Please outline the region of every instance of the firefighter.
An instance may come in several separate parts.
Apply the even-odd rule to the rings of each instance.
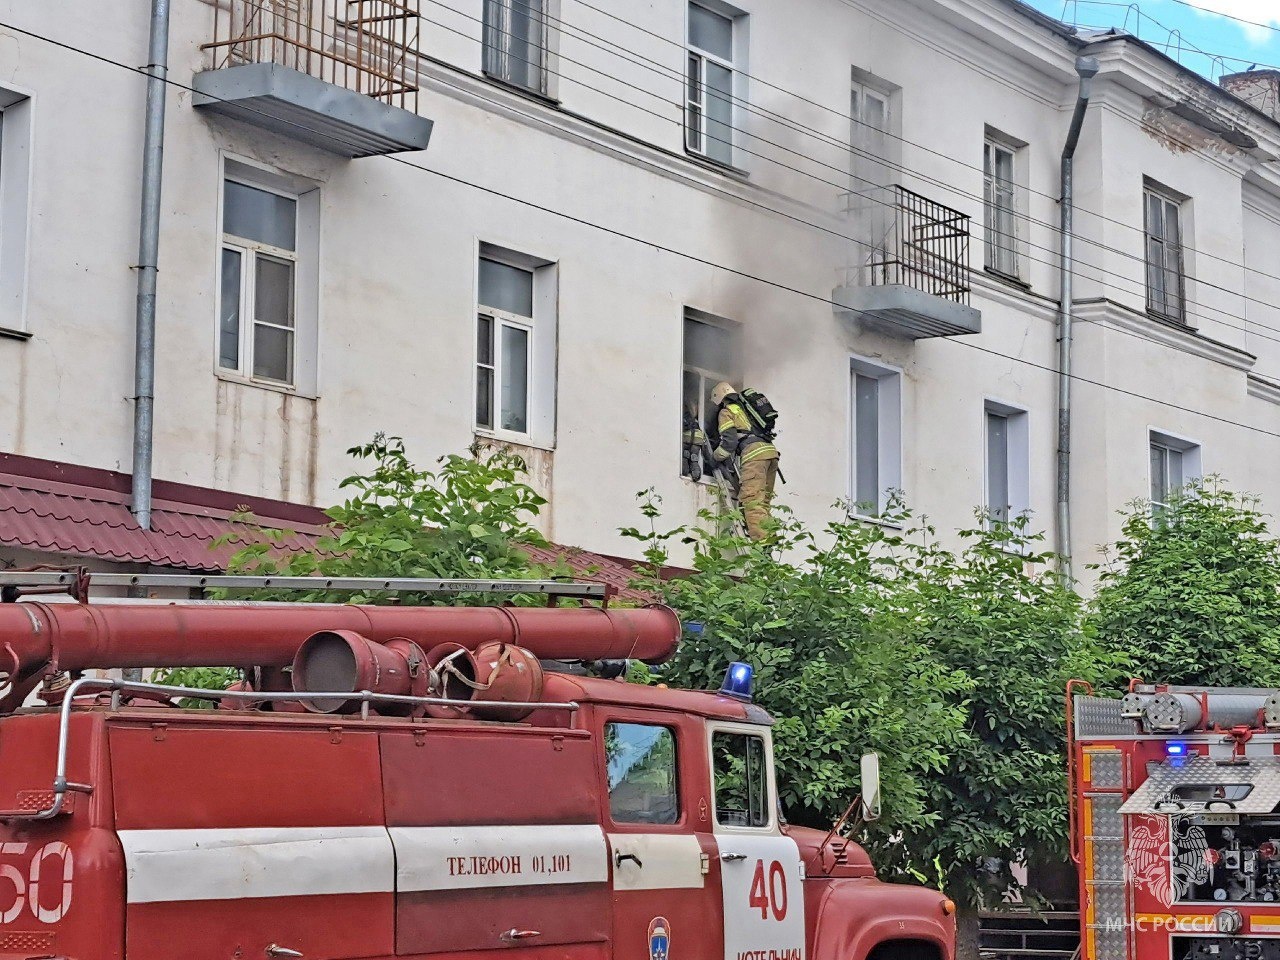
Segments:
[[[691,406],[686,405],[683,413],[682,424],[682,475],[696,481],[701,480],[704,472],[703,452],[708,438]]]
[[[712,455],[719,464],[735,459],[739,478],[737,497],[744,516],[747,533],[752,540],[761,540],[767,535],[763,525],[769,519],[778,469],[779,451],[750,416],[738,391],[729,382],[720,382],[712,390],[711,399],[717,410],[718,441]]]

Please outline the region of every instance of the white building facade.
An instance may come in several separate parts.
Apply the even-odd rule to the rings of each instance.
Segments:
[[[159,260],[155,477],[181,484],[301,504],[332,504],[351,465],[344,452],[379,431],[400,436],[421,463],[489,438],[520,451],[549,502],[541,522],[548,538],[608,554],[634,553],[617,528],[636,523],[635,492],[656,487],[671,522],[688,522],[715,497],[680,473],[681,413],[722,376],[763,389],[782,411],[783,500],[814,524],[832,517],[839,501],[872,518],[894,489],[945,531],[969,525],[980,506],[1000,518],[1026,511],[1054,542],[1056,493],[1060,154],[1078,91],[1077,56],[1100,61],[1076,159],[1077,260],[1071,505],[1077,574],[1118,531],[1118,510],[1136,498],[1160,499],[1192,475],[1213,473],[1280,506],[1280,234],[1280,125],[1252,85],[1227,94],[1130,37],[1080,37],[1012,0],[424,0],[406,5],[388,0],[173,0]],[[34,4],[2,0],[0,16],[0,452],[127,474],[133,435],[135,278],[149,4]],[[356,87],[374,114],[325,97]]]

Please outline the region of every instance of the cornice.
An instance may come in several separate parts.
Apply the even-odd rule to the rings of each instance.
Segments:
[[[1248,396],[1275,404],[1280,405],[1280,384],[1253,374],[1247,374],[1247,390]]]
[[[970,275],[970,285],[973,291],[974,299],[1011,308],[1040,320],[1055,321],[1058,311],[1058,302],[1054,300],[1002,281],[981,271],[972,271]],[[975,302],[975,306],[981,309],[984,304]]]
[[[415,76],[422,87],[450,99],[579,144],[664,177],[724,199],[735,200],[756,209],[770,207],[765,213],[802,216],[821,229],[842,233],[847,227],[841,215],[752,182],[746,173],[717,166],[649,144],[643,140],[530,95],[525,95],[458,67],[440,61],[421,59]]]
[[[1250,371],[1256,362],[1256,356],[1241,349],[1203,335],[1189,328],[1161,322],[1109,299],[1093,299],[1076,302],[1075,317],[1079,323],[1089,323],[1134,334],[1152,342],[1241,371]]]

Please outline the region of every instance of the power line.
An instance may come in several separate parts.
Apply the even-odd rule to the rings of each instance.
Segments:
[[[787,88],[772,83],[746,71],[735,68],[735,72],[757,83],[858,125],[869,127],[877,133],[968,169],[985,174],[982,167],[889,131],[879,129],[859,118],[814,100]],[[770,119],[795,132],[807,134],[826,143],[856,155],[869,156],[858,148],[836,140],[828,134],[764,108],[755,108],[740,98],[730,95],[722,98],[748,109],[765,119]],[[578,26],[545,14],[537,14],[540,18],[558,24],[558,29],[569,29],[607,44],[623,54],[634,59],[627,61],[638,64],[648,63],[684,82],[683,74],[664,64],[641,56]],[[683,50],[684,44],[642,26],[625,18],[583,0],[575,0],[577,5],[591,10],[641,33]],[[868,155],[875,161],[924,182],[939,186],[975,200],[983,200],[977,195],[960,190],[952,185],[932,178],[902,164],[897,164],[885,158]],[[1206,250],[1184,246],[1185,251],[1203,256],[1269,279],[1280,280],[1280,275],[1270,274],[1262,270]],[[1081,206],[1076,206],[1076,212],[1086,214],[1107,223],[1144,234],[1144,229],[1128,221],[1108,216]],[[1140,261],[1143,259],[1129,252],[1103,245],[1086,237],[1077,235],[1076,239],[1081,242],[1115,254]],[[1015,216],[1028,222],[1054,230],[1058,229],[1055,224],[1035,219],[1028,215],[1015,212]],[[1025,190],[1030,194],[1051,200],[1056,203],[1060,200],[1057,195],[1029,187]],[[894,21],[893,27],[906,35],[918,40],[920,36],[905,28],[901,22]],[[1174,142],[1189,149],[1196,149],[1194,145],[1167,133],[1167,137]],[[429,0],[461,16],[471,19],[476,19],[446,6],[439,0]],[[532,11],[527,0],[511,0],[516,4]],[[1234,294],[1244,296],[1236,291],[1226,291]],[[751,136],[748,131],[738,130]],[[851,6],[848,0],[841,0]]]
[[[1273,24],[1260,22],[1246,19],[1194,4],[1184,0],[1171,0],[1175,3],[1188,8],[1246,25],[1280,32],[1280,28]]]
[[[820,294],[815,294],[781,282],[772,280],[649,240],[489,187],[388,154],[382,158],[414,170],[512,202],[653,249],[694,262],[862,317],[867,317],[867,311],[849,307]],[[1209,420],[1267,436],[1280,438],[1280,433],[1212,414],[1205,411],[1161,399],[1075,374],[1069,374],[1070,379],[1137,399],[1174,409]],[[0,27],[147,78],[150,74],[143,69],[0,20]],[[946,338],[947,342],[1005,360],[1059,375],[1055,368],[958,339]],[[166,77],[164,83],[191,93],[198,93],[193,87]],[[237,107],[279,123],[279,119],[238,102]],[[202,96],[221,102],[230,102],[203,92]],[[301,129],[306,127],[296,121],[284,121]]]
[[[1280,338],[1259,332],[1265,330],[1280,334],[1280,329],[1267,324],[1200,301],[1188,299],[1185,295],[1179,298],[1184,307],[1194,307],[1203,313],[1211,313],[1222,319],[1207,318],[1229,329],[1266,340],[1280,343]],[[597,93],[622,105],[628,106],[668,123],[684,128],[685,120],[651,110],[573,77],[549,69],[526,57],[508,54],[511,59],[544,70],[549,74]],[[1127,275],[1077,256],[1078,265],[1096,272],[1100,277],[1109,278],[1116,285],[1128,285],[1128,293],[1146,295],[1145,279]],[[855,193],[844,189],[845,185],[799,168],[770,156],[738,146],[735,149],[822,184],[833,187],[842,192]],[[830,234],[859,247],[866,246],[866,241],[792,215],[767,205],[747,201],[763,209]],[[846,171],[810,156],[775,143],[731,124],[723,124],[732,130],[749,136],[844,175]],[[1109,252],[1135,262],[1145,271],[1148,263],[1144,257],[1077,235],[1076,240],[1105,252]],[[1274,307],[1272,303],[1203,279],[1193,278],[1202,287],[1216,290],[1265,307]],[[984,202],[984,198],[920,174],[904,166],[897,166],[902,172],[979,202]],[[1042,251],[1056,258],[1058,252],[1056,248],[1033,242],[1025,238],[1013,238],[1019,247]],[[423,20],[473,42],[483,44],[483,40],[422,15]],[[619,80],[622,84],[654,98],[661,102],[683,108],[682,104],[668,99],[653,91]],[[896,205],[891,201],[859,192],[866,201],[896,211]],[[1059,261],[1032,256],[1028,253],[1017,253],[1029,261],[1056,268]],[[1048,227],[1056,232],[1056,227],[1014,211],[1015,218]],[[561,55],[561,59],[603,76],[611,76],[586,65]],[[731,141],[706,133],[707,138],[732,147]],[[483,21],[445,6],[452,12],[478,23]],[[440,79],[436,81],[457,91],[461,89]],[[515,35],[500,29],[495,32],[508,37]],[[1226,321],[1235,320],[1247,325],[1242,327]],[[481,97],[478,98],[499,106],[496,101]],[[441,0],[429,0],[443,6]],[[854,178],[864,183],[869,182],[860,178]],[[528,119],[537,119],[526,113]],[[522,0],[511,0],[518,4]],[[1243,267],[1232,262],[1232,266]]]

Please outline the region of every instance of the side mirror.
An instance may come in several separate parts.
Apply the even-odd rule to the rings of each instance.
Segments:
[[[882,810],[880,784],[880,770],[878,753],[866,753],[861,758],[861,785],[862,816],[865,821],[871,822],[880,818]]]

